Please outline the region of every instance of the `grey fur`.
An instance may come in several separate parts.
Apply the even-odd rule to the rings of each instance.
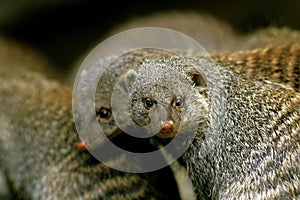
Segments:
[[[87,152],[79,152],[74,145],[79,139],[74,126],[71,105],[71,90],[54,81],[49,80],[42,76],[26,69],[20,69],[16,70],[0,68],[0,78],[2,82],[0,89],[0,125],[1,129],[0,140],[0,159],[6,175],[14,191],[14,199],[137,199],[178,199],[177,188],[172,174],[168,168],[156,172],[144,174],[134,174],[121,172],[108,167],[94,158]],[[118,157],[110,161],[122,164],[122,157]],[[166,181],[168,185],[164,184],[160,179]]]
[[[226,67],[243,74],[247,79],[262,78],[273,81],[273,82],[282,83],[289,85],[299,91],[299,74],[299,70],[297,70],[299,61],[297,55],[300,49],[299,45],[284,45],[279,47],[248,51],[241,51],[219,54],[213,54],[212,58]],[[111,91],[113,90],[113,86],[118,80],[121,75],[131,68],[135,69],[139,64],[145,60],[156,62],[160,59],[174,55],[163,51],[147,49],[149,50],[141,49],[143,50],[136,51],[135,53],[131,52],[119,58],[109,66],[104,73],[98,84],[96,95],[96,106],[104,105],[109,108],[111,108]],[[102,127],[107,127],[107,130],[112,130],[111,132],[103,131],[110,137],[120,133],[120,129],[116,125],[114,120],[111,115],[108,120],[101,120],[99,121]],[[180,53],[192,56],[198,56],[196,52],[183,52]],[[278,76],[276,70],[281,69],[280,76]],[[109,123],[108,127],[105,123]],[[170,76],[172,75],[165,71]]]
[[[248,80],[230,70],[220,66],[208,59],[199,57],[182,62],[176,58],[161,59],[167,65],[177,65],[184,66],[181,62],[191,66],[181,71],[171,67],[167,69],[168,73],[156,63],[144,62],[137,71],[136,79],[129,86],[129,103],[130,113],[134,121],[139,125],[146,126],[155,118],[150,115],[156,109],[156,105],[149,110],[145,109],[143,99],[150,96],[156,102],[165,108],[168,114],[168,119],[180,124],[175,126],[174,135],[180,125],[180,135],[185,133],[184,129],[194,123],[199,123],[199,128],[191,146],[184,156],[188,172],[192,181],[198,199],[293,199],[300,198],[300,108],[300,94],[286,86],[265,81]],[[195,91],[200,84],[191,82],[195,72],[205,77],[207,90],[205,95]],[[175,95],[185,98],[185,103],[181,110],[177,111],[171,106]],[[184,122],[185,116],[188,120]]]

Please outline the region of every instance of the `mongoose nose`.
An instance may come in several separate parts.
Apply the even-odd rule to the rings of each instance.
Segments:
[[[172,132],[174,128],[172,123],[168,122],[166,122],[162,124],[160,132],[164,133],[168,133]]]
[[[77,142],[75,145],[75,146],[78,150],[83,151],[87,150],[87,141],[79,141],[81,142]]]

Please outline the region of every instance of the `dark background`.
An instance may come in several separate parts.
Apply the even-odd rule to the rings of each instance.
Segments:
[[[78,57],[84,53],[94,45],[107,37],[108,32],[113,28],[123,22],[135,17],[140,17],[154,12],[168,10],[188,10],[205,11],[228,22],[238,33],[245,33],[255,29],[272,25],[279,26],[287,26],[296,29],[300,29],[300,0],[279,0],[251,1],[229,0],[224,1],[208,0],[204,1],[198,0],[170,1],[172,0],[130,1],[114,0],[110,1],[80,0],[0,0],[0,32],[5,35],[32,46],[45,54],[59,66],[66,68],[70,66]]]

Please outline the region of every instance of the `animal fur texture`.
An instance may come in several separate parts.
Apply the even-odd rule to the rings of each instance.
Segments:
[[[73,149],[73,144],[79,141],[72,123],[67,121],[64,117],[60,116],[62,111],[58,110],[65,109],[68,116],[71,120],[70,95],[70,90],[65,88],[60,85],[30,71],[26,72],[17,70],[10,71],[1,69],[1,80],[7,83],[2,85],[1,96],[1,112],[2,140],[2,164],[6,169],[6,173],[20,198],[28,197],[32,198],[39,197],[62,197],[72,195],[79,198],[83,196],[103,197],[107,194],[100,189],[98,191],[94,182],[88,179],[91,175],[89,170],[101,172],[102,169],[108,169],[107,176],[112,177],[120,173],[112,170],[99,163],[90,156],[83,152],[80,153]],[[264,72],[263,77],[271,77],[272,80],[289,84],[297,89],[299,86],[299,74],[299,68],[297,68],[297,54],[299,47],[296,45],[291,45],[252,51],[234,52],[226,54],[217,54],[212,57],[227,66],[235,68],[242,73],[251,72],[249,77],[255,76],[259,76],[260,72]],[[58,167],[57,161],[51,161],[47,171],[58,168],[63,169],[55,174],[50,172],[45,174],[41,168],[50,162],[45,152],[48,150],[47,154],[51,152],[54,155],[67,147],[65,158],[58,154],[57,159],[63,161]],[[152,190],[154,186],[148,183],[147,178],[134,175],[132,180],[136,179],[148,187],[145,193]],[[39,141],[42,144],[48,144],[39,156],[41,158],[45,158],[46,162],[39,159],[33,159],[31,155],[37,156],[38,145]],[[87,168],[84,177],[89,177],[82,182],[76,179],[82,161],[83,172]],[[59,188],[56,193],[51,191],[56,190],[51,181],[58,182],[59,185],[64,185],[63,189]],[[55,138],[53,135],[49,140],[44,134],[48,135],[54,130],[53,134],[60,134],[63,136]],[[68,174],[76,180],[72,185],[68,185],[69,179]],[[273,68],[280,72],[276,76],[268,72]],[[50,85],[55,85],[54,93],[48,89],[48,81]],[[72,133],[70,139],[66,139],[67,132]],[[25,140],[21,133],[28,133]],[[36,174],[33,176],[28,169],[31,169]],[[39,133],[34,139],[32,133]],[[45,86],[46,90],[38,89],[42,86]],[[44,119],[48,119],[47,123],[41,123]],[[14,133],[19,133],[20,137],[11,134]],[[131,176],[125,174],[124,180]],[[45,182],[39,182],[42,176]],[[119,197],[118,193],[110,196]],[[91,162],[94,163],[93,167],[89,166]],[[102,183],[101,175],[98,180]],[[55,98],[55,102],[48,102]],[[70,140],[66,145],[65,140]],[[66,178],[61,178],[63,173]],[[72,161],[64,161],[66,159],[70,159]],[[78,191],[78,185],[82,186]],[[32,65],[30,60],[28,65]],[[61,146],[65,146],[64,148],[60,149]],[[16,96],[17,92],[21,94]],[[52,103],[55,104],[52,109]],[[63,105],[68,102],[67,106]],[[19,122],[22,126],[18,126]],[[29,181],[27,185],[25,181]],[[153,195],[157,197],[161,195]]]
[[[78,151],[74,145],[79,139],[73,120],[71,102],[71,90],[34,72],[24,69],[13,70],[0,68],[0,75],[1,83],[0,90],[0,120],[1,132],[0,136],[1,148],[1,163],[14,191],[14,198],[25,199],[167,199],[178,199],[177,186],[169,167],[153,173],[137,174],[125,173],[110,168],[98,161],[87,152]],[[110,162],[122,162],[122,158],[116,158]],[[169,184],[164,184],[160,179]]]
[[[293,199],[300,198],[300,145],[300,94],[290,87],[283,85],[261,80],[249,80],[229,69],[222,67],[209,59],[199,57],[186,60],[175,57],[154,62],[144,61],[137,70],[130,70],[126,75],[125,83],[129,92],[129,108],[131,117],[136,124],[157,131],[156,136],[162,138],[171,138],[180,133],[184,140],[186,132],[197,124],[199,125],[191,145],[184,155],[185,162],[198,199]]]

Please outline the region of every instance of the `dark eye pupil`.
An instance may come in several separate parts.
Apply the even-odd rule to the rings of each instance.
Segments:
[[[147,108],[151,108],[153,105],[154,104],[152,100],[148,99],[146,99],[145,102],[145,104]]]
[[[100,108],[100,110],[96,112],[97,115],[101,117],[99,118],[108,118],[109,117],[109,113],[110,113],[109,109],[105,108]]]
[[[183,102],[181,99],[176,99],[175,105],[178,106],[182,106]]]

